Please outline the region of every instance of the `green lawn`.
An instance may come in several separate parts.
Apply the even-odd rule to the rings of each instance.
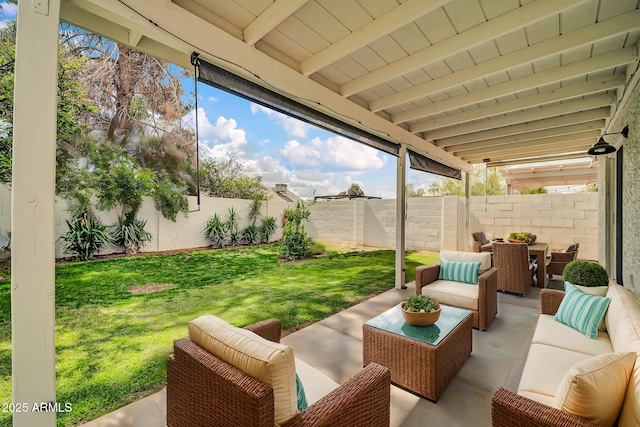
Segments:
[[[95,418],[161,389],[165,381],[167,355],[171,352],[173,340],[186,336],[187,321],[205,313],[213,313],[238,326],[273,317],[281,319],[285,330],[313,323],[393,287],[395,255],[393,249],[359,253],[341,253],[334,250],[324,257],[295,262],[278,260],[278,243],[269,245],[168,254],[147,255],[89,262],[60,264],[56,266],[56,355],[58,402],[71,402],[73,412],[58,415],[58,426],[74,426]],[[11,402],[10,271],[0,271],[0,402]],[[407,253],[406,268],[407,281],[412,279],[416,265],[438,262],[437,253]],[[169,285],[173,287],[155,293],[131,294],[130,288],[143,285]],[[0,426],[11,426],[10,414],[0,413]]]

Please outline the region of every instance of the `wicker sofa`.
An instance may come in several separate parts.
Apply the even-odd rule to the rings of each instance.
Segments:
[[[419,266],[415,271],[416,294],[428,295],[441,303],[471,310],[473,314],[473,327],[485,331],[490,325],[497,313],[497,278],[496,269],[491,267],[491,253],[487,252],[478,253],[472,252],[440,251],[441,259],[457,262],[481,262],[477,285],[447,280],[440,280],[440,263],[428,266]]]
[[[540,300],[541,312],[524,367],[517,393],[501,388],[494,393],[492,400],[492,426],[591,426],[608,424],[602,420],[600,424],[594,424],[589,420],[599,420],[602,415],[597,405],[606,405],[614,411],[608,418],[617,417],[618,427],[640,426],[640,303],[632,292],[617,284],[612,284],[604,291],[611,300],[604,319],[605,328],[601,324],[596,339],[591,339],[572,328],[555,320],[554,317],[565,295],[564,291],[541,289]],[[629,378],[626,386],[624,381],[615,381],[615,376],[603,369],[594,371],[600,376],[598,381],[590,383],[586,371],[575,377],[571,375],[595,359],[609,357],[626,357]],[[556,394],[560,395],[560,401],[565,402],[563,392],[567,384],[576,387],[587,384],[595,390],[595,404],[591,403],[586,393],[573,402],[586,407],[593,415],[588,419],[575,415],[579,412],[556,409],[558,405]],[[616,395],[623,400],[621,409],[609,403],[607,397]]]
[[[298,374],[303,385],[309,406],[306,410],[298,411],[296,406],[296,380],[273,378],[273,387],[225,362],[200,346],[187,337],[174,342],[174,353],[169,356],[167,364],[167,427],[198,426],[235,426],[239,427],[280,425],[285,426],[388,426],[390,421],[390,373],[388,369],[374,363],[369,365],[340,386],[320,372],[295,358],[295,372],[291,372],[294,361],[290,360],[285,368],[287,375]],[[249,326],[245,328],[258,336],[258,340],[278,343],[281,335],[281,322],[276,319],[270,319]],[[275,403],[284,384],[286,388],[294,387],[292,394],[293,413],[286,416],[285,422],[277,421]],[[233,346],[241,349],[240,358],[247,358],[247,352],[236,336],[231,339]],[[262,369],[280,362],[260,360],[258,368]],[[205,345],[218,345],[220,337],[216,337]],[[274,348],[279,357],[282,352],[276,343]],[[190,322],[190,337],[198,341],[192,334]],[[222,354],[229,356],[228,347]],[[292,350],[288,346],[289,354],[293,358]]]

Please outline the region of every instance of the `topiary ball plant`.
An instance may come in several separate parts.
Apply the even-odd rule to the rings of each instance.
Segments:
[[[591,287],[596,286],[607,286],[609,281],[608,273],[599,263],[582,260],[575,260],[568,263],[563,270],[563,276],[564,280],[572,284]]]

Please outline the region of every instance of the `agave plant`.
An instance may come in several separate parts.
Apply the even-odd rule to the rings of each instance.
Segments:
[[[82,261],[92,259],[94,255],[100,252],[111,244],[111,235],[106,225],[98,218],[93,213],[89,207],[78,207],[72,214],[72,220],[66,220],[68,231],[61,235],[58,239],[64,253],[71,255],[74,259]]]
[[[257,227],[253,225],[251,225],[242,230],[242,239],[245,243],[250,245],[253,244],[257,243],[259,240],[259,231]]]
[[[138,253],[140,250],[147,242],[152,240],[152,234],[148,232],[143,228],[146,226],[146,220],[141,220],[135,217],[135,212],[127,212],[124,216],[119,218],[118,223],[111,225],[112,236],[114,244],[124,247],[126,255],[132,255]]]
[[[227,224],[223,221],[221,219],[218,215],[219,214],[215,214],[211,217],[210,217],[203,231],[205,238],[211,241],[211,245],[215,245],[218,247],[224,247],[227,234]]]

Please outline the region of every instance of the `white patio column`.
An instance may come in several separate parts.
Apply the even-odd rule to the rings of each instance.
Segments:
[[[464,228],[463,233],[464,251],[471,251],[471,245],[470,238],[471,240],[470,223],[470,184],[470,173],[465,171],[464,176],[464,181],[465,179],[464,188],[465,207],[464,216]]]
[[[55,275],[54,266],[55,257],[54,214],[56,128],[57,57],[60,0],[19,1],[15,73],[12,195],[11,211],[12,251],[12,288],[11,292],[12,314],[12,398],[14,404],[26,404],[29,412],[13,412],[13,427],[56,426],[56,413],[33,411],[34,405],[56,401],[54,322]]]
[[[405,230],[406,208],[405,181],[406,183],[406,144],[401,144],[400,150],[397,159],[397,183],[396,192],[397,196],[396,211],[396,243],[395,266],[395,287],[399,289],[406,289],[405,270]]]

